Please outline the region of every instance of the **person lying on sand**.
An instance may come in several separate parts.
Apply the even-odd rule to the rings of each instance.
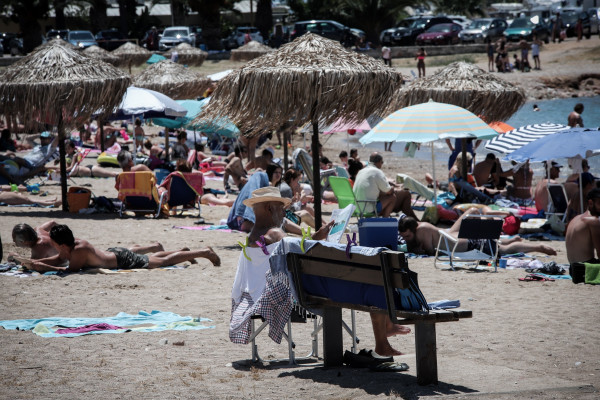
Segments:
[[[50,206],[59,207],[62,203],[62,201],[55,198],[49,198],[45,199],[38,197],[33,198],[19,193],[13,192],[0,192],[0,203],[3,203],[7,205],[31,205]]]
[[[53,245],[49,234],[52,227],[58,224],[53,219],[35,228],[25,223],[18,224],[13,227],[12,233],[13,241],[17,247],[24,248],[29,248],[31,252],[30,258],[36,260],[56,256],[58,252]],[[164,246],[157,242],[153,244],[144,246],[136,244],[128,249],[131,251],[138,254],[144,254],[154,252],[164,251]]]
[[[432,256],[436,254],[436,247],[439,242],[440,232],[440,228],[426,222],[418,222],[410,217],[405,217],[398,222],[398,226],[399,234],[403,237],[407,244],[409,251],[419,254],[426,254]],[[537,243],[525,242],[524,243],[520,237],[516,237],[505,241],[498,245],[499,254],[512,254],[521,252],[525,253],[532,252],[540,252],[549,255],[557,255],[556,251],[549,246]],[[468,210],[446,231],[453,236],[457,237],[462,221],[467,215],[480,214],[478,208],[473,208]],[[480,243],[474,243],[474,241],[466,239],[459,239],[456,252],[464,252],[480,247]]]
[[[588,209],[585,213],[578,215],[570,221],[567,227],[565,237],[565,241],[568,261],[571,263],[578,262],[586,262],[591,259],[595,258],[595,252],[600,258],[600,221],[598,217],[600,217],[600,189],[595,188],[588,192],[587,197]]]
[[[220,266],[220,259],[210,246],[201,250],[184,249],[177,251],[161,251],[147,255],[136,254],[125,248],[118,247],[110,248],[106,251],[98,250],[85,240],[75,239],[72,232],[68,226],[57,224],[50,229],[50,236],[52,243],[58,254],[54,256],[37,260],[33,260],[20,257],[14,258],[27,268],[40,272],[57,271],[75,272],[87,268],[132,269],[143,268],[152,269],[176,264],[187,261],[192,261],[196,258],[205,258],[212,262],[214,266]],[[68,266],[62,266],[67,262]]]

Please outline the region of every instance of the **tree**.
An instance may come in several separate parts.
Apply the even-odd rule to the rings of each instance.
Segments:
[[[90,22],[90,26],[93,32],[97,32],[108,28],[108,23],[107,12],[108,6],[106,0],[86,0],[90,6],[89,13]]]
[[[438,12],[448,13],[449,14],[464,15],[469,17],[480,16],[485,16],[486,14],[485,10],[486,2],[485,0],[463,0],[459,1],[449,0],[433,0],[432,2],[435,6]]]
[[[0,12],[9,16],[12,21],[18,23],[20,31],[23,35],[23,46],[26,53],[30,52],[42,42],[42,30],[38,21],[48,18],[49,4],[48,0],[2,0],[0,3]]]
[[[273,25],[273,18],[272,11],[271,0],[258,0],[256,11],[255,20],[256,26],[260,32],[264,40],[268,40],[269,38],[270,31]]]
[[[188,0],[189,7],[194,11],[198,12],[200,16],[200,25],[202,29],[202,34],[204,42],[209,49],[221,49],[221,18],[220,13],[222,9],[232,9],[234,1],[232,0]]]
[[[185,19],[187,6],[185,1],[179,0],[171,0],[171,4],[172,22],[174,26],[179,26],[185,24]]]

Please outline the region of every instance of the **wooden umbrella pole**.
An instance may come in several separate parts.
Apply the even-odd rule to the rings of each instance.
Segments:
[[[319,147],[319,136],[318,123],[313,121],[313,133],[311,146],[313,162],[313,180],[315,223],[315,228],[316,230],[320,229],[322,225],[321,204],[321,189],[320,170]]]
[[[62,116],[62,111],[58,119],[58,126],[57,124],[58,136],[59,156],[61,184],[62,200],[63,211],[68,212],[69,210],[67,198],[67,183],[66,160],[65,137]]]
[[[105,151],[104,132],[103,125],[104,127],[104,122],[100,120],[98,122],[100,126],[100,136],[101,148],[101,152],[103,152]]]
[[[468,168],[467,151],[466,146],[467,148],[467,139],[465,138],[461,138],[462,154],[462,172],[461,177],[466,181],[464,182],[468,182],[467,175],[468,177]]]
[[[283,136],[284,158],[284,164],[283,168],[284,172],[287,171],[288,167],[288,145],[287,147],[288,139],[288,131],[286,128],[283,132]]]
[[[170,160],[169,153],[169,132],[170,132],[169,128],[166,128],[165,126],[165,147],[164,152],[165,150],[165,163],[168,164]]]

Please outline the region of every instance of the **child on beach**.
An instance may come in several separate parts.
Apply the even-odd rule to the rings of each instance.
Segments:
[[[494,72],[494,47],[489,36],[486,39],[487,46],[486,44],[486,50],[488,57],[488,68],[489,72]]]
[[[415,60],[418,60],[417,65],[419,75],[419,79],[421,77],[425,77],[425,63],[424,61],[426,56],[427,56],[426,52],[422,46],[418,51],[415,57]]]
[[[531,50],[534,63],[534,69],[537,70],[541,70],[541,65],[539,57],[540,47],[542,46],[542,42],[538,39],[536,35],[533,36],[533,41],[531,45]]]

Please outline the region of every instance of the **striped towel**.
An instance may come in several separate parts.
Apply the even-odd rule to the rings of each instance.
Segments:
[[[150,198],[154,198],[155,201],[158,202],[158,194],[156,184],[156,179],[154,175],[151,171],[140,171],[136,172],[121,172],[116,178],[115,188],[119,191],[118,196],[119,200],[124,201],[129,196],[138,196]]]

